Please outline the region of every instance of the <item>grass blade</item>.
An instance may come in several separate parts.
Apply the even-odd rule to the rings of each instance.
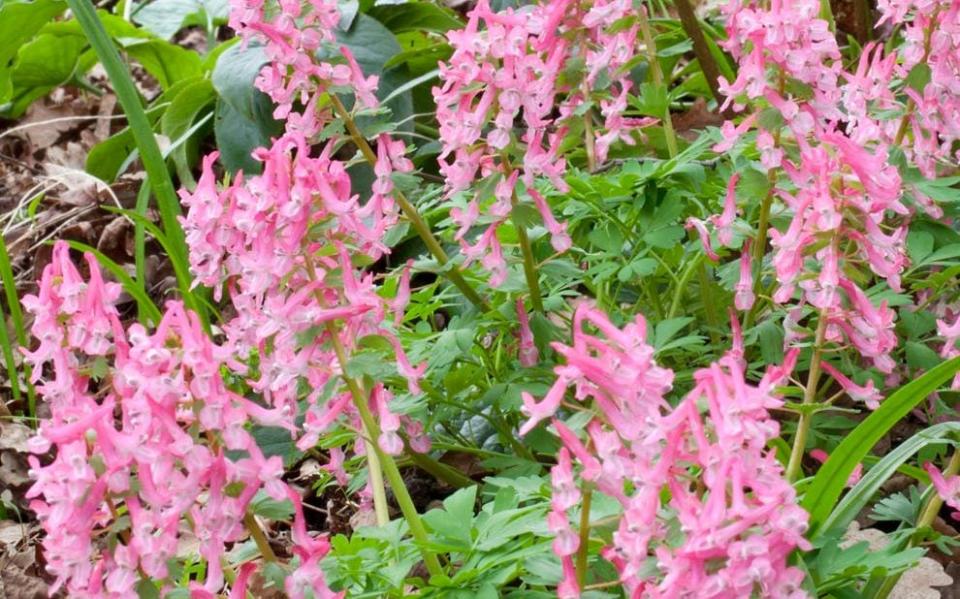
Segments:
[[[930,427],[919,432],[899,445],[876,464],[866,474],[846,495],[819,527],[817,537],[835,529],[845,529],[866,505],[884,483],[903,464],[924,447],[933,444],[952,442],[950,437],[960,431],[960,422],[945,422]]]
[[[173,244],[163,231],[139,212],[113,207],[103,207],[108,211],[123,215],[134,221],[135,225],[142,226],[145,232],[151,234],[161,245],[168,254],[177,279],[182,280],[189,280],[189,266],[185,259],[181,259],[173,254],[172,249]],[[184,290],[181,286],[181,292],[184,304],[198,315],[205,329],[209,329],[209,319],[206,308],[209,304],[203,301],[199,294],[188,288]]]
[[[179,201],[165,161],[154,136],[153,130],[146,116],[138,93],[127,68],[114,44],[89,0],[67,0],[68,5],[79,23],[105,70],[124,111],[157,202],[164,231],[170,242],[168,250],[171,260],[186,263],[186,247],[183,232],[178,220],[181,211]],[[185,272],[187,279],[182,280],[178,272],[178,282],[185,295],[190,291],[189,271]]]
[[[11,263],[4,239],[0,238],[0,272],[9,314],[14,327],[15,342],[22,347],[27,347],[27,337],[21,307]],[[0,341],[4,346],[4,354],[10,376],[12,388],[15,398],[20,398],[20,391],[17,378],[14,358],[15,352],[6,329],[6,319],[2,323],[3,337]],[[31,370],[29,364],[22,362],[21,366],[23,371],[28,399],[28,414],[31,418],[35,418],[36,406],[36,398],[35,391],[31,382]],[[8,347],[11,355],[6,355]],[[3,316],[2,310],[0,316]]]
[[[917,405],[960,370],[960,356],[941,363],[923,375],[900,388],[886,399],[881,406],[856,427],[840,444],[820,469],[807,490],[801,505],[810,513],[810,533],[814,536],[828,519],[845,487],[848,477],[878,441],[899,421]]]
[[[21,397],[21,392],[19,382],[19,376],[14,357],[14,348],[11,341],[7,327],[7,316],[0,305],[0,351],[2,351],[11,388],[12,397],[15,402],[19,402]],[[9,411],[4,402],[0,401],[0,416],[9,415]]]

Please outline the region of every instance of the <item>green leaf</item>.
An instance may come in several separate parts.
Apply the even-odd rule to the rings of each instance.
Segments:
[[[810,531],[816,534],[828,519],[842,492],[851,473],[863,460],[873,446],[898,422],[916,406],[960,370],[960,356],[940,364],[918,378],[905,385],[884,400],[880,407],[871,414],[850,433],[843,440],[820,469],[807,489],[801,505],[810,513]]]
[[[960,422],[944,422],[924,429],[898,445],[869,470],[858,483],[843,499],[822,523],[813,538],[830,534],[832,531],[845,530],[873,497],[881,487],[897,470],[903,464],[924,447],[934,444],[952,443],[950,437],[960,433]]]
[[[181,29],[187,26],[196,25],[208,29],[213,25],[225,24],[229,15],[229,2],[225,0],[154,0],[148,4],[142,5],[136,11],[132,18],[145,29],[162,39],[168,40]]]
[[[679,317],[665,320],[658,322],[655,327],[654,342],[653,344],[655,348],[660,348],[670,341],[673,337],[687,326],[687,325],[695,319],[691,317]]]
[[[463,28],[464,24],[453,11],[428,2],[406,2],[408,3],[376,6],[367,13],[374,18],[395,34],[410,31],[428,31],[440,33]]]
[[[905,345],[905,350],[907,363],[910,368],[928,370],[936,366],[942,360],[937,353],[925,344],[914,341],[907,341]]]
[[[136,143],[132,132],[129,128],[125,128],[92,147],[86,158],[85,167],[87,172],[108,183],[115,181],[120,172],[121,167],[126,163],[131,154],[136,148]]]
[[[291,518],[294,513],[293,504],[288,500],[279,501],[270,497],[262,488],[255,495],[250,504],[250,508],[254,514],[266,518],[273,520],[283,520]]]
[[[202,71],[200,58],[198,54],[161,39],[144,39],[130,40],[122,39],[118,41],[129,56],[141,64],[147,72],[155,78],[163,89],[167,89],[177,82],[201,75]]]
[[[920,262],[933,251],[935,241],[933,235],[926,231],[910,231],[907,237],[907,247],[911,262],[916,263]]]
[[[636,109],[643,115],[661,118],[665,115],[669,104],[668,92],[665,85],[658,85],[648,82],[640,85],[640,94],[634,102]]]
[[[924,61],[915,65],[908,74],[905,80],[906,85],[921,94],[931,79],[932,73],[931,67]]]
[[[41,34],[20,48],[12,74],[14,90],[40,87],[51,89],[68,81],[75,71],[81,52],[88,44],[82,36]]]
[[[206,79],[198,79],[186,87],[175,96],[161,118],[160,125],[162,134],[172,141],[180,138],[190,129],[198,116],[215,101],[216,93],[211,82]],[[192,181],[189,156],[191,147],[186,143],[182,143],[172,154],[181,181]]]
[[[253,83],[261,68],[268,60],[263,47],[255,43],[251,43],[244,47],[236,43],[220,55],[212,74],[212,83],[219,96],[216,107],[214,130],[223,165],[233,173],[242,169],[246,174],[260,173],[261,164],[251,157],[251,152],[256,148],[268,145],[271,137],[280,134],[283,124],[272,117],[273,107],[268,97],[254,87]]]
[[[10,64],[25,43],[29,40],[48,22],[66,9],[66,3],[58,0],[6,0],[0,3],[0,73],[0,105],[10,99],[13,89],[11,78]]]
[[[289,431],[285,429],[277,427],[255,426],[251,429],[251,433],[258,446],[266,457],[281,456],[286,467],[291,466],[300,456],[300,452],[296,447]]]

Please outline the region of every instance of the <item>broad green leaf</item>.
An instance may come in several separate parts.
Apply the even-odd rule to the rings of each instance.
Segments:
[[[162,134],[171,140],[176,140],[189,131],[197,117],[213,103],[216,97],[216,93],[210,81],[206,79],[198,79],[175,96],[161,118],[160,126]],[[177,169],[181,181],[192,181],[192,176],[190,171],[191,161],[191,149],[195,159],[195,144],[183,143],[172,154],[172,158]]]
[[[395,34],[410,31],[430,31],[438,33],[444,33],[450,30],[463,28],[464,24],[453,12],[438,5],[428,2],[406,2],[408,3],[376,6],[367,13],[374,18]]]
[[[810,532],[816,534],[830,515],[845,486],[849,476],[871,449],[888,431],[917,405],[960,370],[960,356],[940,364],[918,378],[903,386],[884,400],[880,407],[876,410],[847,435],[820,469],[807,489],[801,505],[810,513]]]
[[[907,440],[900,443],[867,472],[859,482],[846,495],[818,528],[816,537],[829,534],[833,531],[846,529],[888,479],[910,458],[926,446],[951,442],[950,437],[960,432],[960,422],[945,422],[923,429]]]
[[[225,0],[155,0],[140,6],[133,15],[133,19],[147,30],[162,39],[168,40],[181,29],[190,25],[197,25],[208,29],[213,26],[225,23],[229,15],[229,2]]]
[[[286,467],[290,466],[300,457],[300,452],[296,447],[289,431],[285,429],[277,427],[253,426],[251,433],[258,446],[266,457],[279,456],[283,459]]]
[[[0,107],[10,99],[13,89],[11,78],[10,64],[24,44],[29,40],[48,22],[66,9],[66,3],[58,0],[6,0],[0,3],[0,53]]]
[[[283,520],[291,518],[294,513],[293,504],[288,500],[279,501],[270,497],[262,488],[256,494],[250,503],[250,508],[253,513],[259,516],[273,520]]]
[[[269,145],[270,137],[278,135],[283,125],[272,117],[273,107],[269,98],[254,87],[253,83],[261,68],[268,60],[262,46],[251,42],[245,47],[238,44],[232,46],[220,55],[212,74],[212,83],[219,96],[217,103],[214,129],[218,147],[221,153],[221,161],[232,173],[241,170],[248,174],[260,172],[261,165],[251,157],[251,152],[258,147]]]
[[[133,40],[121,39],[117,40],[128,55],[142,65],[146,71],[156,78],[162,89],[168,89],[177,82],[201,75],[201,63],[199,54],[161,39],[137,39]]]
[[[75,71],[81,52],[88,44],[82,36],[61,36],[49,34],[41,34],[20,48],[16,63],[12,71],[12,79],[15,91],[40,87],[49,90],[68,81]]]

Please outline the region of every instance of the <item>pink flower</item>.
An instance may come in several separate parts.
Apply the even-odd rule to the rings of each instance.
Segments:
[[[735,288],[735,305],[737,309],[743,311],[751,309],[755,300],[755,295],[753,291],[754,285],[752,271],[750,247],[750,241],[744,243],[741,253],[740,264],[740,276]]]
[[[520,346],[519,349],[519,357],[521,365],[525,367],[531,367],[536,365],[539,361],[539,353],[534,341],[533,333],[530,328],[529,320],[522,299],[518,299],[516,303],[516,309],[519,327]]]
[[[849,397],[856,401],[861,401],[866,404],[869,409],[876,409],[883,398],[882,394],[875,388],[872,380],[868,381],[866,385],[862,386],[858,385],[836,369],[829,362],[821,361],[821,367],[840,384]]]

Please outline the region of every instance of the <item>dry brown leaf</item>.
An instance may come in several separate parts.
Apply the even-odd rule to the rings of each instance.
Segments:
[[[22,567],[18,567],[16,559],[0,567],[0,581],[3,585],[2,596],[8,599],[45,599],[48,595],[48,585],[39,577],[30,573]]]
[[[76,115],[72,107],[67,105],[49,105],[44,102],[34,102],[16,126],[21,127],[27,126],[15,133],[26,140],[29,144],[31,153],[41,150],[46,150],[57,143],[63,133],[78,127],[78,120],[61,120]]]
[[[18,422],[6,421],[0,421],[0,449],[7,449],[22,453],[29,453],[28,441],[33,435],[32,429]]]
[[[25,460],[14,452],[10,451],[2,451],[0,454],[0,484],[7,487],[20,487],[30,483],[30,479],[27,474],[28,470]]]

